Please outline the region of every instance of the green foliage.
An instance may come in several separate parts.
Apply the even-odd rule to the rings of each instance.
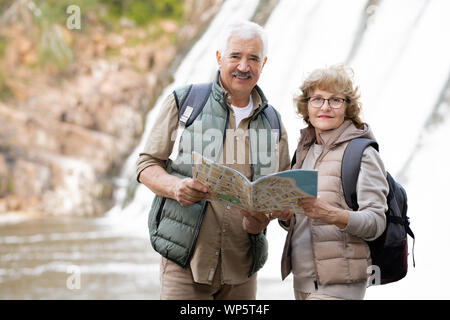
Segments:
[[[184,0],[30,0],[22,3],[13,15],[14,19],[8,19],[9,23],[28,21],[34,22],[31,27],[27,23],[27,33],[32,41],[38,57],[38,61],[30,67],[39,68],[48,66],[61,71],[76,60],[76,54],[73,41],[79,33],[88,35],[101,24],[110,32],[120,32],[123,26],[118,22],[122,18],[126,18],[141,26],[152,25],[146,30],[147,34],[145,39],[131,39],[126,45],[133,46],[143,41],[151,41],[158,38],[164,31],[157,22],[161,19],[170,19],[182,23],[184,8]],[[67,13],[67,8],[72,5],[80,7],[81,30],[66,30],[66,23],[71,13]],[[14,5],[19,4],[18,0],[0,0],[0,15]],[[0,97],[6,97],[10,95],[9,89],[5,84],[5,80],[0,69]],[[9,39],[0,35],[0,59],[2,58]],[[119,50],[110,48],[106,50],[109,56],[118,54]],[[170,35],[173,42],[177,35]]]
[[[70,5],[76,5],[80,7],[82,32],[86,25],[83,20],[84,16],[83,13],[94,8],[97,1],[93,0],[44,0],[46,1],[36,2],[36,9],[33,13],[34,21],[39,31],[39,36],[34,40],[39,42],[37,44],[39,60],[39,65],[51,65],[55,66],[60,70],[74,61],[74,54],[71,47],[64,38],[61,32],[55,25],[58,25],[65,29],[69,15],[66,11]]]
[[[14,182],[12,178],[7,176],[5,177],[0,177],[0,195],[10,194],[14,193]]]
[[[6,192],[9,193],[14,193],[14,182],[12,178],[8,179],[7,183]]]
[[[177,21],[181,21],[184,8],[183,5],[184,0],[109,0],[102,0],[101,2],[108,6],[110,15],[114,18],[126,17],[132,20],[139,25],[144,25],[162,18],[169,18]]]
[[[12,96],[12,93],[6,84],[5,77],[1,70],[0,71],[0,99],[3,99],[8,98]]]
[[[98,5],[96,0],[44,0],[46,1],[36,2],[41,13],[40,15],[35,15],[35,20],[38,25],[42,26],[44,24],[51,25],[57,23],[64,26],[69,15],[66,10],[69,6],[74,5],[78,6],[80,9],[81,25],[85,27],[88,26],[84,23],[85,14],[86,12],[97,9]],[[83,30],[83,27],[80,29]]]
[[[14,1],[15,0],[1,0],[0,3],[0,14],[6,10]]]
[[[3,56],[5,47],[6,47],[7,41],[7,40],[4,36],[3,38],[0,34],[0,59]]]

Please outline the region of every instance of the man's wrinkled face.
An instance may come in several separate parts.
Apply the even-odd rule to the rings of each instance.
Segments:
[[[249,96],[253,88],[256,84],[259,78],[267,57],[262,57],[263,45],[259,37],[246,40],[235,35],[229,38],[227,48],[222,54],[218,51],[216,52],[216,56],[219,67],[221,80],[224,87],[230,94],[233,100],[233,96],[240,97]]]

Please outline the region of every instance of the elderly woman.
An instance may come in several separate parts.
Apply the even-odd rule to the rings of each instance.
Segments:
[[[294,289],[296,299],[363,299],[365,293],[368,268],[370,264],[370,250],[365,240],[373,240],[382,234],[386,226],[385,213],[387,207],[386,198],[388,191],[384,166],[377,151],[369,147],[363,153],[357,187],[358,211],[353,211],[346,205],[341,182],[341,163],[344,150],[350,140],[359,137],[374,138],[369,126],[360,119],[360,106],[358,88],[354,87],[348,71],[344,66],[334,66],[313,71],[301,86],[301,95],[294,99],[299,113],[308,126],[301,130],[301,135],[296,152],[296,162],[293,169],[318,169],[318,197],[299,200],[299,205],[303,207],[305,213],[295,215],[283,222],[288,230],[282,261],[282,274],[283,280],[292,270],[294,277]]]

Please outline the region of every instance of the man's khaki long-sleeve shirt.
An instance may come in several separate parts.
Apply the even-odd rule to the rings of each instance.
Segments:
[[[237,208],[227,207],[219,203],[212,202],[208,204],[190,264],[194,281],[198,283],[211,284],[219,262],[221,263],[221,282],[227,284],[239,284],[248,280],[248,274],[253,261],[253,257],[250,251],[250,240],[247,232],[243,230],[242,224],[243,216]],[[143,151],[139,155],[137,163],[137,179],[143,170],[149,166],[156,165],[165,168],[173,147],[178,125],[178,109],[172,93],[164,101],[160,112],[151,131]],[[219,162],[224,163],[228,166],[242,173],[250,180],[251,176],[249,137],[247,131],[250,119],[256,110],[261,104],[261,99],[255,88],[252,92],[253,108],[249,116],[241,121],[236,129],[234,112],[230,105],[231,100],[228,94],[226,100],[230,115],[222,155]],[[287,132],[282,124],[281,138],[278,147],[278,171],[288,170],[290,166]],[[242,161],[241,147],[245,141],[245,161]],[[230,159],[229,154],[233,151],[234,159]]]

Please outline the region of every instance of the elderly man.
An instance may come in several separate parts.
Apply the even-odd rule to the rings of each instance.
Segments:
[[[181,147],[193,141],[196,136],[193,128],[200,126],[203,133],[209,129],[220,130],[223,134],[219,140],[220,148],[218,161],[240,172],[251,181],[269,173],[289,169],[289,156],[286,130],[281,123],[281,136],[275,140],[275,149],[270,142],[255,141],[255,135],[248,134],[250,130],[273,132],[264,110],[269,106],[263,92],[256,84],[267,60],[266,54],[267,42],[263,28],[252,22],[245,21],[231,25],[225,29],[221,46],[216,54],[219,69],[204,107],[191,126],[183,127],[180,144],[174,142],[174,132],[179,132],[179,105],[187,94],[187,87],[179,88],[166,98],[143,151],[139,156],[137,167],[137,179],[156,194],[149,216],[150,236],[153,248],[162,255],[160,270],[161,278],[161,299],[256,299],[256,273],[265,263],[267,256],[267,242],[264,231],[270,220],[270,215],[241,210],[215,202],[207,202],[208,192],[207,187],[192,178],[192,165],[179,159],[190,159],[190,148]],[[271,154],[271,164],[264,163],[256,155]],[[176,158],[173,162],[170,156],[175,145]],[[250,148],[256,148],[256,152],[252,153]],[[201,151],[205,151],[205,142]],[[280,121],[279,114],[274,112]]]

